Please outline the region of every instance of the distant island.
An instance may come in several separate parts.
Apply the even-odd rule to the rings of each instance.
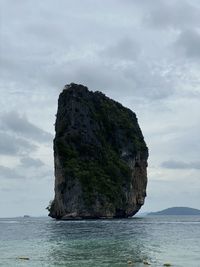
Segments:
[[[198,209],[191,208],[187,207],[170,207],[172,208],[168,208],[161,211],[148,213],[147,215],[149,216],[164,215],[200,215],[200,210]]]

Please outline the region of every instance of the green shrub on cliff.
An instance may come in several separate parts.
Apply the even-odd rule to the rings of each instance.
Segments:
[[[93,160],[88,160],[86,156],[85,160],[83,157],[83,151],[85,151],[85,155],[90,156],[94,154],[94,148],[88,145],[82,146],[83,145],[78,146],[73,143],[62,144],[60,141],[57,144],[58,153],[62,156],[63,160],[63,167],[65,171],[65,175],[69,177],[76,178],[80,181],[83,186],[84,190],[84,194],[87,204],[92,203],[94,194],[102,194],[106,196],[109,200],[117,202],[120,200],[120,195],[122,195],[122,191],[121,189],[124,183],[129,182],[131,177],[131,171],[129,167],[125,161],[119,158],[119,157],[114,149],[107,145],[99,149],[98,153]]]

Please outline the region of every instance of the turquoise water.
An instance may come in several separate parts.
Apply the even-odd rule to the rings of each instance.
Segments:
[[[0,219],[0,266],[28,266],[30,267],[37,266],[51,267],[55,266],[84,267],[120,267],[133,266],[135,267],[148,266],[143,264],[144,260],[148,261],[153,266],[163,266],[164,263],[168,262],[175,266],[200,267],[200,216],[173,216],[167,217],[161,216],[159,217],[148,217],[119,220],[60,221],[56,221],[50,218],[22,218]],[[25,256],[30,258],[28,261],[17,259],[21,256]],[[127,261],[133,261],[133,265],[127,263]]]

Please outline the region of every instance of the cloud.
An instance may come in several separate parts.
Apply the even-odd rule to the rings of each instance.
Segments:
[[[130,4],[124,4],[120,1],[110,1],[106,3],[98,3],[86,0],[88,4],[84,4],[77,1],[71,2],[59,1],[60,9],[55,8],[53,1],[43,2],[37,7],[31,2],[21,1],[21,5],[3,4],[9,8],[5,9],[4,16],[5,25],[2,31],[4,38],[2,65],[4,84],[9,82],[17,83],[26,91],[37,91],[37,87],[46,88],[45,95],[50,88],[62,88],[66,83],[75,82],[82,82],[92,89],[104,90],[106,92],[115,92],[120,95],[122,91],[129,95],[136,95],[143,98],[152,99],[163,99],[171,94],[174,90],[174,80],[175,76],[173,71],[167,74],[169,63],[165,67],[165,76],[161,73],[163,69],[162,63],[155,67],[155,61],[165,57],[166,51],[163,51],[169,38],[166,34],[159,38],[156,34],[150,34],[143,24],[138,24],[142,16],[148,11],[153,13],[158,5],[158,14],[165,11],[165,5],[167,10],[180,8],[178,4],[167,4],[163,1],[148,4],[140,3]],[[14,25],[7,19],[11,16],[18,22]],[[129,61],[134,61],[135,65],[127,65]],[[12,35],[8,29],[13,26]],[[33,10],[28,16],[27,10]],[[152,55],[158,57],[152,61]],[[88,12],[88,5],[93,12]],[[15,17],[16,9],[19,16]],[[74,25],[70,28],[64,25]],[[111,15],[113,8],[116,12]],[[138,12],[138,6],[140,6],[140,12]],[[13,45],[16,41],[18,45]]]
[[[0,154],[3,155],[8,155],[12,156],[21,155],[27,154],[27,153],[35,151],[37,148],[37,146],[22,138],[16,137],[11,134],[4,132],[0,132]]]
[[[136,60],[139,56],[141,51],[141,47],[139,46],[138,42],[129,37],[124,37],[126,38],[121,38],[119,41],[112,44],[104,49],[101,54],[106,57],[109,58],[114,58],[120,60],[128,60],[128,61],[132,60]]]
[[[169,169],[195,169],[199,170],[200,168],[200,161],[194,162],[189,162],[177,161],[169,160],[171,161],[166,161],[161,164],[161,168],[162,167]]]
[[[118,56],[115,50],[112,55],[110,51],[112,46],[116,46],[114,43],[105,47],[104,50],[99,51],[93,56],[77,60],[71,61],[68,67],[66,67],[66,63],[62,63],[58,64],[57,69],[60,70],[59,73],[52,68],[46,73],[49,84],[57,84],[57,88],[62,87],[58,84],[66,84],[66,77],[68,78],[69,82],[82,83],[92,90],[100,90],[109,94],[120,95],[121,97],[123,91],[123,96],[138,97],[151,100],[164,99],[175,92],[174,88],[175,84],[176,76],[172,69],[168,71],[168,66],[156,63],[139,56],[133,60],[134,56],[129,58],[122,53],[126,53],[121,51]]]
[[[33,167],[38,168],[44,166],[44,163],[39,159],[35,159],[28,156],[29,157],[25,157],[21,158],[21,166],[25,168]]]
[[[19,113],[15,112],[8,112],[1,116],[2,123],[5,128],[6,129],[11,131],[12,132],[17,134],[22,137],[31,139],[38,142],[44,142],[42,143],[49,142],[53,139],[53,136],[49,133],[41,129],[30,122],[29,122],[25,116],[20,116]]]
[[[0,175],[1,179],[19,179],[19,178],[21,179],[25,178],[25,177],[17,173],[15,169],[10,168],[3,166],[0,165]]]
[[[186,29],[184,28],[199,26],[200,24],[199,18],[200,10],[197,4],[196,6],[193,0],[193,2],[185,1],[184,0],[180,1],[176,0],[172,1],[159,0],[154,3],[150,2],[145,4],[141,3],[141,5],[144,9],[145,6],[145,14],[143,20],[144,24],[155,28],[160,29],[164,28],[165,29]]]
[[[173,94],[174,92],[174,78],[169,71],[169,73],[162,73],[163,66],[156,64],[152,62],[148,62],[147,63],[145,59],[141,59],[134,64],[128,66],[124,68],[124,77],[129,83],[129,87],[132,87],[132,95],[136,95],[142,98],[147,99],[153,101],[153,100],[164,99]]]
[[[200,34],[197,30],[191,29],[187,29],[189,30],[182,31],[174,44],[176,51],[177,52],[181,55],[183,55],[190,59],[196,60],[195,61],[200,59],[200,49],[199,51],[200,43]]]

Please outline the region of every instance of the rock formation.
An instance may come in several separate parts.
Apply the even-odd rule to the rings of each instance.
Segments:
[[[124,107],[119,103],[107,97],[102,93],[89,91],[86,86],[73,84],[66,85],[63,91],[59,96],[57,116],[55,125],[56,135],[54,141],[55,181],[55,197],[49,208],[49,216],[59,219],[106,218],[125,218],[134,215],[144,203],[146,194],[147,176],[147,167],[148,149],[146,145],[135,114],[129,109]]]

